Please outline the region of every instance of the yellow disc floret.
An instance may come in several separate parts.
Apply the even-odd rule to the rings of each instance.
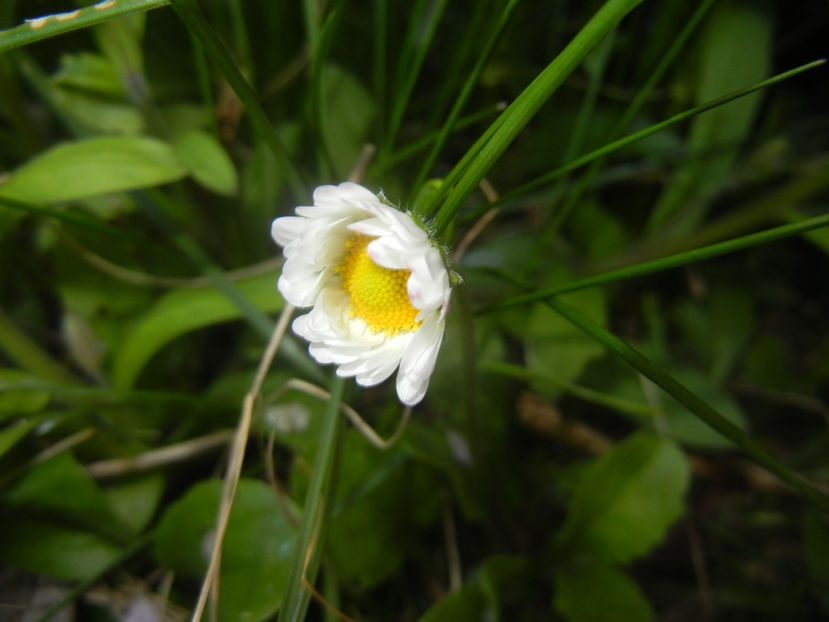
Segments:
[[[405,269],[395,270],[382,267],[376,264],[368,255],[366,247],[374,238],[366,235],[354,234],[345,243],[345,256],[336,269],[342,279],[343,286],[350,299],[350,316],[362,318],[373,332],[384,332],[391,335],[415,329],[421,323],[414,320],[420,311],[411,305],[407,292],[407,282],[411,272]]]

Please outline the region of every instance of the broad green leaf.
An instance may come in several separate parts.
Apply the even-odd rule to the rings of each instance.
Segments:
[[[672,441],[639,431],[594,462],[584,471],[570,505],[566,521],[558,536],[559,544],[574,557],[581,552],[588,553],[598,561],[625,563],[644,554],[663,539],[666,531],[684,509],[683,499],[690,480],[690,468],[686,457]]]
[[[608,565],[586,561],[573,561],[566,564],[560,564],[556,567],[554,604],[556,608],[570,622],[647,622],[653,619],[654,615],[649,603],[635,582],[625,573]]]
[[[206,188],[222,195],[232,195],[236,192],[238,184],[237,173],[229,156],[216,138],[204,131],[192,131],[174,139],[173,146],[175,155],[189,170],[195,180]]]
[[[94,576],[112,563],[121,552],[121,548],[111,541],[100,536],[80,529],[32,517],[14,514],[0,517],[0,557],[5,563],[20,569],[61,579],[72,580],[84,579]]]
[[[102,137],[63,143],[52,148],[31,160],[15,171],[0,187],[0,195],[19,200],[39,204],[61,202],[169,183],[184,177],[187,171],[177,159],[169,145],[154,138],[138,136]]]
[[[296,537],[296,529],[286,518],[271,488],[260,481],[242,478],[240,482],[225,536],[219,585],[219,619],[226,622],[255,622],[269,617],[279,607],[288,579]],[[159,560],[175,572],[199,580],[205,571],[215,528],[216,513],[223,483],[215,479],[198,483],[182,498],[168,508],[157,529],[154,550]]]
[[[190,331],[241,317],[240,309],[220,291],[213,288],[193,288],[176,290],[165,295],[142,317],[115,356],[113,375],[114,386],[120,389],[128,389],[133,385],[144,366],[158,350],[173,339]],[[271,312],[282,308],[284,303],[275,286],[276,278],[275,274],[264,274],[236,283],[240,290],[262,311]]]
[[[345,179],[359,156],[373,113],[373,101],[370,95],[354,76],[335,65],[329,65],[324,68],[322,79],[322,105],[324,112],[321,129],[324,142],[332,161],[336,178]]]
[[[538,303],[532,308],[526,328],[525,341],[527,369],[531,372],[543,375],[553,375],[563,383],[572,383],[579,377],[590,361],[604,354],[603,347],[544,304]],[[601,325],[606,324],[606,316],[603,291],[597,288],[572,293],[561,298],[567,302],[577,307],[586,315]],[[532,387],[552,399],[559,394],[560,390],[541,381],[535,381]]]

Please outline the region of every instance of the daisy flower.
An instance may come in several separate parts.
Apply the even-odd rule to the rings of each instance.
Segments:
[[[396,389],[401,403],[414,405],[423,400],[442,340],[450,294],[449,277],[442,253],[433,243],[428,233],[408,215],[389,205],[381,198],[360,185],[347,182],[336,186],[320,186],[313,192],[314,205],[296,207],[296,216],[276,218],[272,225],[272,236],[284,249],[285,262],[278,283],[279,292],[295,307],[311,307],[311,311],[296,318],[292,325],[294,332],[310,342],[309,353],[320,363],[337,365],[337,375],[354,378],[361,386],[374,386],[385,380],[397,369]]]

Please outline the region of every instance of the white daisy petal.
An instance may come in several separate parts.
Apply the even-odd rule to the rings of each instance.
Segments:
[[[278,286],[286,300],[297,307],[312,307],[309,312],[296,318],[292,325],[294,332],[309,341],[309,353],[320,363],[337,365],[337,375],[353,378],[362,386],[373,386],[385,380],[397,369],[397,393],[403,404],[414,405],[424,398],[442,340],[450,292],[448,274],[441,252],[433,245],[428,233],[407,214],[387,205],[367,189],[357,184],[344,183],[337,186],[320,186],[314,192],[314,205],[296,207],[295,215],[276,219],[271,228],[273,239],[284,248],[285,262]]]

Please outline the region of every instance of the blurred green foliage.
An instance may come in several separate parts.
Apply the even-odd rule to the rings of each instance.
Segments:
[[[223,433],[233,428],[282,299],[275,289],[279,253],[269,236],[270,221],[310,202],[312,187],[348,178],[367,142],[377,146],[361,182],[405,208],[437,206],[447,176],[508,102],[514,102],[604,3],[485,0],[478,2],[247,2],[204,0],[197,4],[227,60],[252,86],[253,101],[233,87],[208,50],[163,1],[119,0],[111,17],[95,6],[40,27],[22,20],[76,8],[70,1],[0,2],[0,87],[0,618],[18,619],[46,586],[82,586],[71,596],[77,620],[125,619],[121,600],[153,595],[153,606],[173,620],[192,607],[209,557],[225,459]],[[484,313],[506,298],[827,213],[829,126],[825,65],[680,123],[595,162],[513,195],[510,191],[610,141],[824,55],[829,8],[823,3],[717,1],[711,4],[642,2],[598,45],[539,109],[484,177],[505,200],[476,237],[466,238],[493,196],[472,192],[446,231],[463,283],[455,291],[445,343],[427,396],[398,444],[383,452],[349,429],[341,443],[327,537],[312,541],[324,558],[310,619],[335,619],[334,608],[360,620],[559,620],[570,622],[673,620],[815,620],[829,615],[828,519],[735,451],[728,440],[541,301]],[[561,296],[598,325],[618,335],[811,482],[829,482],[828,232],[821,229],[714,259]],[[287,337],[265,385],[223,551],[217,607],[219,621],[275,619],[286,591],[295,548],[325,403],[285,385],[292,377],[323,385],[326,378],[295,338]],[[350,390],[348,403],[387,436],[401,417],[392,386]],[[444,124],[491,36],[498,42],[453,124]],[[667,69],[636,105],[638,94],[664,58]],[[111,588],[104,603],[82,581]],[[431,167],[429,152],[442,133],[446,141]],[[252,104],[269,124],[264,132]]]

